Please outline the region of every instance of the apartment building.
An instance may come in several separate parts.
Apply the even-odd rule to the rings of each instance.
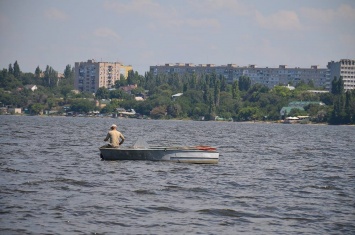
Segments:
[[[224,76],[229,84],[243,76],[248,76],[251,80],[252,84],[260,83],[270,88],[280,84],[285,85],[289,84],[296,85],[301,81],[308,82],[312,81],[315,86],[321,88],[326,86],[326,76],[327,68],[320,68],[316,65],[313,65],[309,68],[302,68],[298,67],[294,68],[289,68],[285,65],[281,65],[277,68],[268,68],[270,67],[259,68],[255,65],[243,66],[241,67],[234,64],[221,65],[217,66],[213,64],[202,64],[196,65],[189,63],[184,64],[180,63],[175,64],[169,64],[150,66],[150,70],[154,75],[163,74],[170,74],[174,73],[181,74],[190,74],[194,73],[200,75],[215,73],[218,77],[220,75]]]
[[[75,62],[75,75],[74,88],[82,92],[87,92],[96,93],[97,89],[101,87],[110,88],[114,86],[116,81],[120,80],[120,76],[123,75],[124,78],[127,78],[129,70],[132,70],[132,66],[125,66],[118,62],[97,62],[92,59],[85,62]]]
[[[342,77],[344,82],[344,90],[350,90],[355,89],[355,60],[347,59],[341,59],[340,61],[336,62],[332,61],[328,63],[327,68],[327,79],[326,88],[330,90],[331,90],[331,83],[335,76],[338,80],[338,78]]]

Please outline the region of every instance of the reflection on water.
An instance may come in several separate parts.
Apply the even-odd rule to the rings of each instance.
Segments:
[[[259,124],[223,122],[165,121],[101,118],[29,117],[0,116],[0,199],[0,228],[3,234],[35,234],[39,233],[60,234],[118,233],[139,234],[233,234],[237,233],[260,234],[354,234],[355,201],[355,149],[353,139],[355,127],[349,126]],[[149,145],[189,146],[208,145],[217,147],[220,154],[220,162],[216,165],[196,165],[167,162],[123,161],[101,161],[98,150],[109,128],[114,122],[127,138],[124,145],[133,146],[137,139],[146,140]]]

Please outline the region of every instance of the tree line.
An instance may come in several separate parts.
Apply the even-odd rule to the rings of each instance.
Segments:
[[[332,81],[332,87],[331,92],[333,95],[333,108],[331,111],[330,116],[328,122],[331,124],[355,124],[355,90],[349,91],[351,90],[349,90],[344,93],[344,82],[342,77],[337,78],[335,77]]]
[[[283,85],[276,86],[271,89],[261,84],[253,84],[248,76],[242,76],[231,84],[222,76],[211,74],[198,75],[193,73],[182,75],[177,74],[155,75],[149,72],[141,75],[134,71],[130,71],[127,78],[116,82],[114,89],[99,88],[95,94],[83,93],[75,94],[74,89],[74,68],[69,65],[63,70],[64,78],[58,78],[58,73],[48,65],[43,72],[38,66],[33,73],[22,73],[17,62],[0,72],[0,99],[1,105],[26,108],[33,114],[37,114],[41,110],[58,109],[62,112],[69,111],[86,113],[90,111],[97,110],[104,114],[114,113],[118,107],[135,110],[142,115],[157,119],[187,119],[200,120],[203,116],[204,120],[213,120],[217,117],[228,120],[232,119],[236,121],[266,120],[275,121],[280,119],[280,109],[292,101],[318,101],[326,104],[322,106],[312,104],[305,107],[304,110],[292,109],[288,115],[310,115],[313,122],[326,122],[332,124],[355,124],[355,90],[344,92],[344,84],[342,78],[334,78],[332,82],[332,89],[330,93],[313,94],[307,91],[314,88],[312,84],[302,82],[296,85],[296,90],[290,90]],[[132,84],[137,84],[137,88],[128,93],[119,88]],[[21,88],[29,84],[36,84],[39,89],[34,92]],[[95,100],[104,100],[109,101],[105,107],[100,109],[95,104]],[[135,101],[135,96],[141,96],[147,98],[143,101]],[[180,96],[172,96],[178,93],[184,93]]]

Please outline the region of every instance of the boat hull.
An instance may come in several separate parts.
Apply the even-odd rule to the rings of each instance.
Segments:
[[[189,163],[212,164],[218,163],[219,157],[219,153],[215,151],[207,151],[195,149],[171,149],[167,148],[153,149],[131,149],[109,148],[100,148],[100,155],[103,160],[137,160],[160,161],[169,161]]]

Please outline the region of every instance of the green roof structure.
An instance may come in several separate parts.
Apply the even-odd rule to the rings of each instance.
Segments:
[[[293,109],[298,109],[304,111],[304,107],[310,104],[322,105],[326,105],[324,103],[317,101],[293,101],[288,104],[288,106],[282,107],[282,109],[280,111],[280,115],[287,115]]]

